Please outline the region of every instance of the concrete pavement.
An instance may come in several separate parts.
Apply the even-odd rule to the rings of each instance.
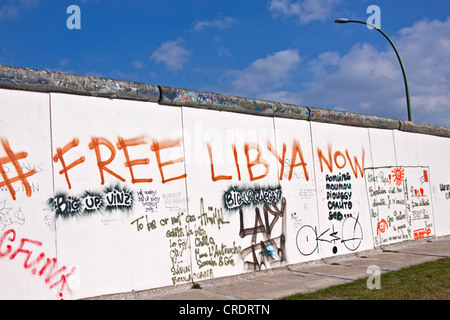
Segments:
[[[422,239],[386,246],[372,250],[357,253],[334,257],[267,270],[199,282],[201,289],[193,289],[191,284],[148,290],[139,292],[125,293],[99,297],[93,299],[168,300],[271,300],[298,293],[310,293],[328,287],[354,281],[360,278],[367,278],[370,274],[366,273],[369,266],[376,265],[381,269],[381,273],[397,270],[414,265],[436,260],[446,257],[450,257],[450,236],[445,237]]]

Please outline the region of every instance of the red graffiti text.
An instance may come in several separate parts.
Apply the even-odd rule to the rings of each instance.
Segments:
[[[57,258],[49,258],[42,252],[39,254],[35,253],[42,244],[42,242],[25,238],[17,239],[16,231],[12,229],[3,232],[0,238],[0,259],[5,259],[9,257],[10,260],[19,259],[20,257],[25,258],[24,260],[23,267],[34,275],[41,277],[50,289],[57,287],[59,296],[62,297],[64,292],[72,294],[72,292],[66,279],[73,274],[75,270],[74,266],[70,270],[65,266],[57,269]],[[13,249],[12,244],[16,244],[16,248]]]

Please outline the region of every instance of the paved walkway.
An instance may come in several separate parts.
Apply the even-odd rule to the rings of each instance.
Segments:
[[[366,273],[369,266],[374,265],[378,266],[382,273],[397,270],[414,265],[437,260],[444,257],[450,257],[450,236],[437,238],[423,239],[386,246],[382,249],[378,248],[373,250],[335,257],[273,269],[199,282],[201,289],[192,289],[192,284],[129,293],[98,297],[93,299],[120,299],[145,300],[271,300],[298,293],[308,293],[328,287],[354,281],[360,278],[367,278],[370,274]]]

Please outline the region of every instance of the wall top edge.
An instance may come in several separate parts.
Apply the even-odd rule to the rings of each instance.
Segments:
[[[159,102],[160,95],[158,86],[140,83],[88,76],[41,70],[30,69],[6,66],[0,65],[0,88],[4,88],[43,92],[54,92],[103,97],[146,101]]]
[[[155,102],[165,105],[190,107],[274,117],[280,117],[361,127],[388,129],[393,129],[410,132],[439,136],[450,137],[450,128],[395,119],[323,108],[319,108],[234,96],[230,95],[177,88],[104,78],[25,68],[0,65],[0,88],[32,91],[65,93],[81,95]]]
[[[259,115],[285,117],[308,120],[309,116],[309,107],[282,103],[235,96],[191,90],[162,86],[160,87],[161,95],[160,104],[203,108],[221,111],[225,111],[238,112]]]

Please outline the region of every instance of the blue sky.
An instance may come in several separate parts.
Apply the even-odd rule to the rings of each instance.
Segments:
[[[334,19],[342,17],[365,21],[372,15],[366,10],[371,4],[380,7],[381,28],[396,44],[404,63],[409,82],[413,120],[420,122],[450,127],[450,0],[409,1],[365,0],[180,0],[157,1],[149,0],[120,1],[116,0],[0,0],[0,64],[14,66],[58,71],[241,96],[302,105],[350,111],[407,120],[405,92],[401,70],[394,52],[384,37],[379,33],[360,24],[335,24]],[[71,15],[66,12],[69,5],[78,5],[81,11],[81,29],[68,29],[66,22]]]

